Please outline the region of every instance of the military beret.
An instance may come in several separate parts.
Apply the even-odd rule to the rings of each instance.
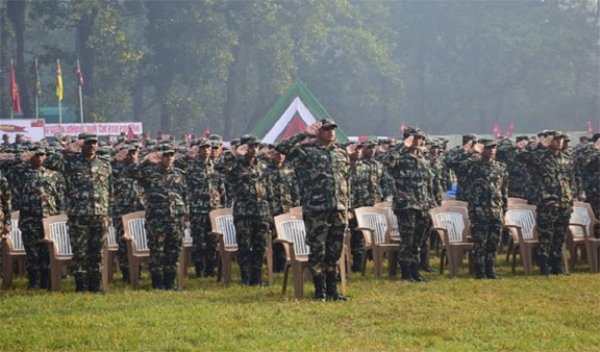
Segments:
[[[240,144],[243,145],[260,145],[260,141],[257,136],[247,134],[245,135],[243,135],[240,139]]]
[[[321,126],[320,128],[324,129],[333,128],[337,128],[338,126],[334,120],[332,119],[321,119],[320,122],[321,122]]]

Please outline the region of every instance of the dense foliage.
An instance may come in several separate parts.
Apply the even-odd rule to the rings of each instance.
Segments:
[[[504,129],[512,121],[517,131],[531,132],[546,127],[568,130],[584,130],[588,120],[597,124],[600,115],[599,24],[598,0],[466,1],[260,0],[137,1],[111,0],[59,1],[0,0],[0,64],[3,82],[7,82],[10,59],[15,61],[25,117],[34,116],[34,58],[39,58],[42,84],[41,106],[56,106],[53,87],[56,58],[63,63],[66,106],[77,108],[75,61],[80,59],[84,78],[85,118],[90,121],[143,121],[147,129],[179,133],[191,131],[201,132],[207,125],[227,138],[250,130],[294,79],[302,79],[349,134],[397,134],[401,123],[418,125],[433,133],[490,132],[495,122]],[[8,116],[10,101],[4,84],[0,97],[0,116]]]

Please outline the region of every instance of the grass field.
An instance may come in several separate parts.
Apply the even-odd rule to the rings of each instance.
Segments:
[[[76,351],[165,350],[242,351],[414,351],[600,351],[600,275],[587,273],[582,265],[572,276],[553,276],[548,278],[508,274],[508,266],[500,266],[501,281],[469,279],[464,267],[459,278],[451,279],[446,275],[428,274],[430,283],[406,283],[393,278],[375,279],[371,271],[364,277],[354,274],[349,281],[349,302],[294,301],[292,289],[281,297],[281,274],[276,274],[276,281],[273,287],[247,288],[234,283],[227,287],[210,279],[193,279],[191,273],[182,292],[151,291],[149,281],[146,277],[140,290],[134,291],[118,282],[104,295],[74,294],[72,279],[65,279],[61,293],[27,292],[25,278],[16,280],[14,289],[0,291],[0,351],[72,350]],[[312,285],[307,282],[305,295],[312,295]]]

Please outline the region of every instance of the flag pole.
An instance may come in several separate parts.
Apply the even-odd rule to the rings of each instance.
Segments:
[[[39,79],[38,63],[38,59],[36,57],[35,60],[35,71],[36,75],[35,92],[35,97],[36,115],[36,119],[39,119],[39,96],[38,85],[40,84]]]
[[[59,128],[62,135],[62,110],[61,97],[57,97],[58,101],[59,117]],[[61,67],[60,66],[60,61],[61,60],[57,59],[57,68]],[[60,74],[62,75],[62,71]],[[62,77],[60,78],[62,79]]]
[[[10,119],[13,119],[14,117],[13,107],[11,104],[10,111]],[[13,59],[10,60],[11,70],[13,67]],[[12,91],[11,93],[11,102],[12,100]],[[11,88],[12,90],[12,85]]]
[[[83,133],[84,117],[83,108],[82,87],[82,79],[79,60],[77,60],[78,86],[79,101],[80,109],[80,118],[81,130]]]

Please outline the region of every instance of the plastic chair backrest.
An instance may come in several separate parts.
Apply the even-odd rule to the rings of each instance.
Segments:
[[[128,220],[129,237],[133,239],[133,242],[137,251],[149,251],[147,240],[146,228],[145,227],[146,222],[145,218],[136,218],[134,219]]]
[[[288,220],[280,223],[280,227],[282,230],[281,236],[286,240],[293,243],[294,253],[297,256],[305,256],[310,254],[310,247],[306,245],[306,232],[304,220],[298,219]]]
[[[534,234],[536,223],[536,218],[535,214],[531,209],[523,208],[515,208],[513,209],[508,209],[505,216],[505,220],[507,225],[511,225],[520,227],[522,235],[524,240],[530,240],[535,238]]]
[[[233,217],[230,213],[225,215],[217,216],[215,220],[216,220],[216,228],[217,232],[223,234],[223,240],[226,247],[237,247],[236,231],[235,229]]]
[[[109,226],[109,228],[107,238],[107,247],[111,249],[118,248],[118,244],[116,238],[116,228],[113,226]]]
[[[49,224],[50,238],[53,241],[56,248],[59,256],[65,256],[72,255],[72,251],[71,246],[70,239],[68,231],[67,221],[58,221],[53,223]]]
[[[457,243],[464,242],[463,234],[465,229],[465,223],[464,218],[462,213],[449,211],[445,212],[439,212],[435,214],[437,226],[445,229],[447,233],[449,242],[452,243]]]
[[[571,215],[570,219],[570,223],[583,225],[589,232],[589,228],[592,221],[589,215],[587,208],[579,206],[574,206]],[[584,232],[582,228],[578,226],[570,226],[570,229],[574,237],[583,238],[584,236]]]
[[[9,236],[10,239],[12,243],[14,252],[15,251],[25,251],[24,244],[22,240],[22,233],[20,229],[18,227],[19,222],[18,218],[12,218],[11,221],[11,230],[8,236]]]
[[[184,230],[183,245],[187,246],[191,246],[193,244],[193,240],[191,236],[191,229],[189,228],[185,228]]]
[[[361,219],[365,226],[373,230],[373,236],[375,244],[386,243],[387,221],[386,217],[379,213],[364,213]]]

